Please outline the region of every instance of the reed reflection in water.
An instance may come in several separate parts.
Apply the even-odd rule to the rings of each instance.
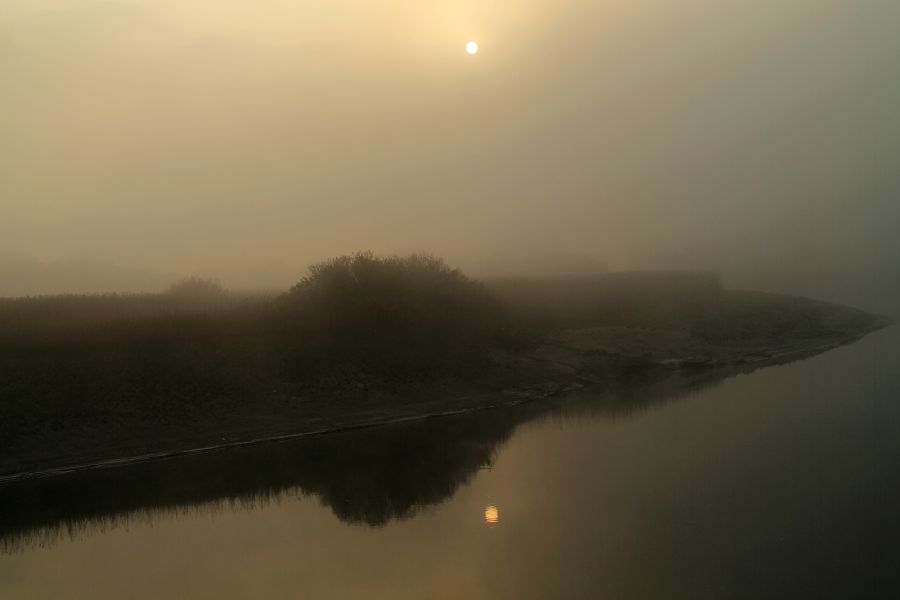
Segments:
[[[135,522],[146,522],[227,511],[256,509],[295,498],[315,497],[345,523],[376,527],[415,516],[423,509],[446,501],[483,468],[491,465],[499,448],[521,424],[537,419],[621,418],[648,409],[716,383],[734,372],[708,372],[691,377],[656,381],[646,378],[627,380],[602,393],[592,391],[501,410],[491,410],[465,415],[223,451],[207,455],[182,457],[123,468],[97,470],[5,487],[0,497],[0,551],[8,553],[106,531]],[[499,524],[499,509],[485,510],[485,523]]]
[[[652,383],[639,376],[599,395],[589,393],[503,410],[264,447],[32,484],[0,492],[0,519],[8,553],[0,557],[0,598],[78,597],[151,599],[175,597],[243,598],[280,597],[524,599],[613,597],[641,599],[804,598],[894,598],[900,590],[897,541],[900,536],[900,362],[900,329],[894,327],[813,359],[723,380],[720,375]],[[39,536],[55,533],[58,542],[38,549]],[[497,526],[488,523],[490,505],[496,508]]]

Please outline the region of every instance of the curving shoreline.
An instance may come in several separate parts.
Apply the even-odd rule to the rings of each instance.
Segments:
[[[689,353],[663,359],[648,356],[636,357],[625,352],[616,355],[590,347],[575,347],[562,344],[566,337],[564,333],[525,356],[501,357],[516,362],[515,374],[508,372],[471,383],[469,393],[461,394],[440,384],[397,395],[375,411],[365,403],[327,408],[320,404],[318,412],[302,414],[292,411],[266,415],[279,426],[264,428],[215,428],[190,437],[169,440],[167,445],[158,440],[147,442],[144,452],[116,452],[113,446],[95,449],[93,454],[58,453],[54,456],[16,457],[24,468],[8,469],[0,475],[0,486],[93,470],[123,467],[185,456],[192,456],[263,444],[327,435],[342,432],[514,407],[580,389],[601,392],[617,386],[680,379],[675,385],[690,385],[695,378],[726,377],[807,358],[856,341],[890,323],[890,319],[872,316],[866,327],[818,337],[765,351],[753,344],[730,348],[728,352],[715,352],[708,348],[707,356],[699,358]],[[429,401],[418,400],[419,394],[428,394]],[[557,354],[551,358],[547,356],[547,347]],[[680,349],[684,352],[697,350],[692,347]]]

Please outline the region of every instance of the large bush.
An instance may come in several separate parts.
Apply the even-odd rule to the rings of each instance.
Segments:
[[[478,282],[451,268],[441,259],[428,255],[417,254],[405,257],[377,257],[369,251],[330,259],[310,267],[307,275],[280,300],[291,324],[307,330],[332,334],[347,333],[359,336],[389,334],[421,334],[433,336],[458,337],[484,336],[497,330],[501,316],[500,303]]]

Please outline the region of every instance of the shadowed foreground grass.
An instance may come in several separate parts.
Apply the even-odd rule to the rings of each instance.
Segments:
[[[625,366],[658,365],[674,357],[720,364],[778,348],[789,349],[856,337],[876,326],[873,317],[852,309],[782,296],[727,292],[709,275],[661,273],[615,274],[582,279],[474,281],[439,259],[424,255],[382,258],[364,253],[330,259],[311,268],[306,278],[280,296],[229,293],[213,282],[189,279],[160,294],[0,299],[0,474],[28,468],[114,457],[288,431],[320,429],[436,409],[476,405],[475,394],[564,381],[589,370],[594,380],[619,376]]]

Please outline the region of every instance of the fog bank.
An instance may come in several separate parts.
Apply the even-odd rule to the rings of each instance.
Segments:
[[[893,0],[757,0],[521,1],[480,2],[339,0],[328,2],[175,0],[6,0],[0,11],[0,253],[31,259],[119,265],[90,286],[71,268],[43,287],[13,286],[7,273],[0,294],[56,289],[155,288],[173,275],[209,273],[236,287],[280,286],[321,258],[367,248],[382,253],[433,252],[478,275],[599,268],[712,270],[722,274],[726,284],[837,298],[852,292],[900,288],[900,111],[900,35],[900,4]],[[469,38],[479,41],[482,51],[470,58],[462,49]]]

